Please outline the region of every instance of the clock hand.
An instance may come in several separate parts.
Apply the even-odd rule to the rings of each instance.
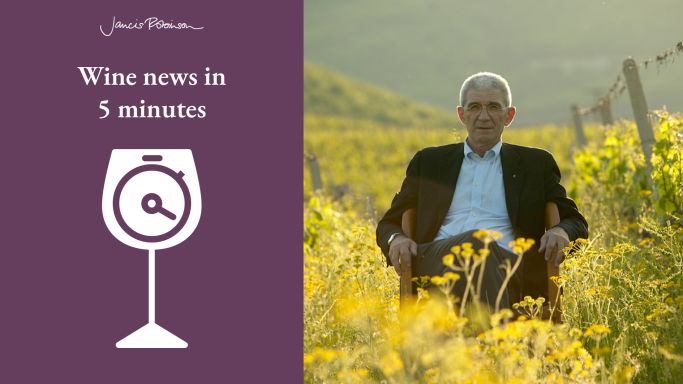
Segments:
[[[176,215],[162,207],[159,207],[157,211],[171,220],[175,220],[176,219]]]
[[[154,193],[149,193],[143,197],[141,204],[143,209],[146,213],[151,214],[160,213],[166,217],[172,220],[176,220],[176,215],[166,209],[162,206],[162,202],[161,197]]]

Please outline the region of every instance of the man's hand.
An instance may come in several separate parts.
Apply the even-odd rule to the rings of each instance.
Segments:
[[[545,261],[553,261],[555,265],[559,267],[560,263],[564,260],[565,255],[562,251],[569,243],[569,238],[565,230],[560,227],[554,227],[545,232],[545,233],[540,240],[539,252],[545,252]]]
[[[399,234],[393,240],[390,245],[389,252],[389,258],[397,274],[400,276],[402,267],[411,268],[411,255],[417,255],[417,244],[411,239],[406,236]]]

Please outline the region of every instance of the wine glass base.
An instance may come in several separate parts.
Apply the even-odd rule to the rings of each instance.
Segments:
[[[162,327],[155,323],[148,323],[131,334],[116,343],[116,348],[188,348],[188,343],[173,334]]]

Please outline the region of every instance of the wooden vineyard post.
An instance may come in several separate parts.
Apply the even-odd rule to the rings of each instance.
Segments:
[[[312,187],[314,191],[321,190],[323,187],[320,171],[316,156],[312,154],[306,154],[305,157],[308,164],[312,182]]]
[[[653,130],[648,115],[648,110],[644,93],[638,72],[636,62],[630,57],[623,62],[623,70],[629,94],[634,115],[638,130],[643,151],[648,167],[651,167],[651,162],[652,148],[655,142]]]
[[[600,101],[600,108],[601,120],[603,125],[612,125],[613,123],[613,119],[611,109],[611,104],[609,98],[605,98]]]
[[[576,132],[576,136],[579,147],[584,147],[586,144],[586,140],[583,129],[580,112],[578,106],[574,104],[571,107],[571,111],[575,127]]]

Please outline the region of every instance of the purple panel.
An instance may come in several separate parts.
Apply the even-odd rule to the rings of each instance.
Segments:
[[[227,1],[223,2],[189,1],[43,2],[15,2],[3,6],[2,42],[1,167],[0,295],[2,306],[0,317],[0,383],[302,383],[302,256],[301,252],[303,7],[303,1]],[[181,245],[157,252],[156,321],[189,343],[187,350],[116,350],[114,343],[144,324],[147,318],[147,252],[124,246],[109,233],[102,218],[101,199],[108,159],[113,148],[192,148],[202,191],[203,213],[196,231]],[[143,98],[146,105],[206,105],[206,118],[100,119],[99,101],[109,99],[109,108],[123,104],[138,105]],[[226,86],[142,86],[144,72],[196,72],[201,84],[206,67],[226,75]],[[136,86],[85,86],[78,66],[106,66],[116,72],[135,72],[139,78]],[[104,36],[114,17],[127,22],[154,17],[201,26],[204,30],[114,30],[110,37]]]

